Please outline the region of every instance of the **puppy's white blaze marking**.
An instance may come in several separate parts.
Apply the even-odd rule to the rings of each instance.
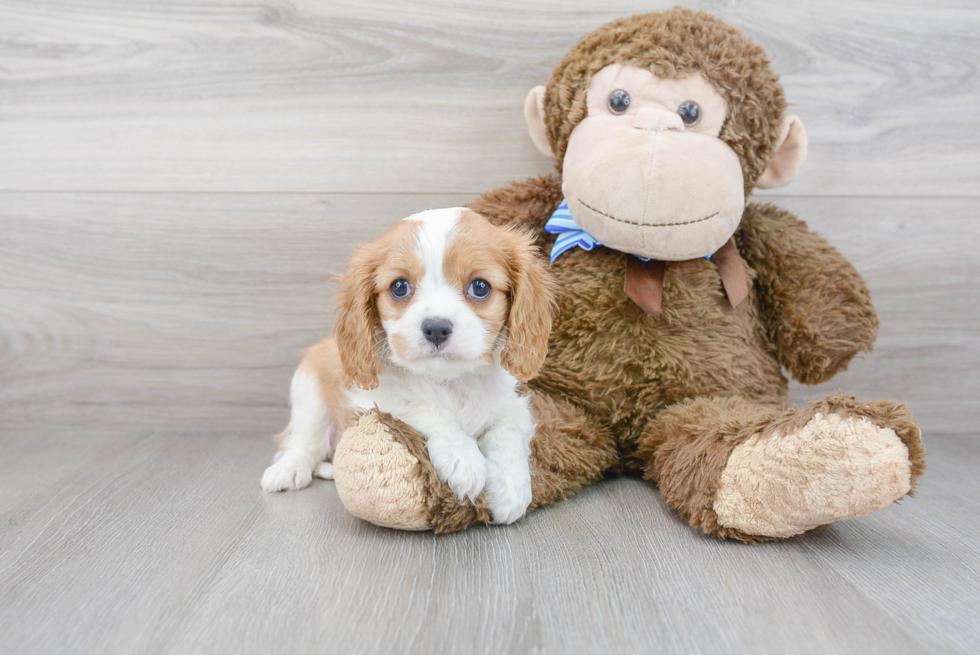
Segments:
[[[418,290],[428,289],[445,288],[446,284],[444,272],[444,258],[452,230],[456,225],[463,212],[463,208],[449,208],[451,209],[430,210],[414,215],[413,219],[422,222],[421,228],[417,233],[420,254],[425,272]]]
[[[425,210],[401,219],[405,221],[418,221],[428,223],[437,223],[443,221],[450,220],[454,223],[466,209],[462,207],[453,207],[451,208],[442,208]]]
[[[416,282],[413,304],[397,320],[383,320],[382,325],[388,334],[399,334],[410,346],[403,359],[395,357],[395,362],[423,375],[429,375],[444,379],[487,365],[485,360],[480,361],[486,350],[486,326],[467,304],[464,294],[467,290],[458,288],[447,281],[444,268],[446,252],[453,238],[453,232],[466,209],[460,207],[425,211],[402,220],[416,220],[421,224],[416,232],[417,251],[423,266],[423,277]],[[453,324],[452,336],[440,349],[441,357],[432,357],[432,346],[423,338],[421,324],[428,318],[444,318]]]

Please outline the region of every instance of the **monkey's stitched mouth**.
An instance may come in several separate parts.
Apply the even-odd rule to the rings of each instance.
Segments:
[[[712,214],[702,218],[688,221],[669,223],[656,224],[640,223],[618,218],[591,206],[580,199],[576,197],[576,201],[590,210],[610,219],[622,223],[642,227],[664,227],[689,225],[699,223],[710,219],[721,213],[716,211]]]

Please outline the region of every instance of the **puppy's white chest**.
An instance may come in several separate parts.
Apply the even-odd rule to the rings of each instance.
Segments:
[[[382,373],[378,389],[370,391],[354,391],[351,397],[352,405],[367,411],[376,405],[379,409],[411,424],[411,418],[426,407],[431,407],[434,412],[449,412],[459,426],[469,437],[478,438],[518,401],[516,380],[501,368],[489,373],[466,375],[446,381],[436,382],[413,375]]]
[[[478,438],[496,421],[500,414],[502,397],[498,394],[486,393],[470,393],[461,393],[455,398],[447,398],[447,407],[455,416],[461,428],[472,438]]]

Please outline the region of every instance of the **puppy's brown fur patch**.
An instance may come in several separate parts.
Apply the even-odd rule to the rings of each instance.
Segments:
[[[412,284],[417,284],[424,274],[424,266],[415,246],[417,242],[413,235],[420,228],[417,221],[401,221],[378,240],[357,250],[349,260],[347,270],[341,278],[339,314],[333,333],[337,340],[345,383],[369,390],[377,387],[381,364],[376,342],[382,337],[379,317],[396,319],[404,311],[411,299],[397,300],[385,292],[396,279],[404,277]]]
[[[355,411],[348,403],[345,391],[343,368],[337,344],[334,339],[325,339],[306,350],[297,372],[308,374],[316,380],[323,402],[341,432],[354,423]],[[276,444],[281,448],[284,440],[289,434],[292,427],[290,423],[284,431],[275,437]]]
[[[534,237],[521,231],[494,226],[473,211],[467,209],[459,220],[446,255],[444,272],[447,279],[465,293],[473,279],[486,279],[494,290],[489,298],[481,301],[466,295],[467,301],[477,314],[491,326],[487,339],[488,356],[496,346],[505,326],[507,342],[501,356],[503,365],[517,378],[525,382],[534,376],[545,359],[555,301],[552,280],[538,257]]]
[[[483,320],[487,328],[486,348],[488,357],[492,357],[492,352],[496,347],[503,331],[510,308],[511,276],[505,240],[511,234],[506,230],[490,225],[487,221],[470,210],[466,210],[452,232],[446,253],[443,272],[447,282],[457,289],[474,313]],[[467,291],[475,279],[487,280],[492,290],[489,296],[482,300],[471,296]]]

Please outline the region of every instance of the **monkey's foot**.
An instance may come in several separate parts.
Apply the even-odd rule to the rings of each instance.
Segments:
[[[437,532],[455,532],[477,522],[486,523],[491,519],[482,493],[475,503],[460,504],[451,489],[440,481],[426,451],[423,435],[387,414],[371,411],[363,416],[357,424],[346,431],[333,458],[333,473],[338,493],[348,511],[359,518],[381,526],[405,530],[433,530]]]
[[[883,508],[907,494],[924,468],[924,455],[917,427],[904,407],[878,403],[866,406],[872,409],[892,408],[894,421],[873,411],[866,414],[841,395],[828,401],[839,401],[835,411],[814,413],[805,423],[761,431],[734,449],[723,472],[713,506],[720,525],[751,535],[780,538],[791,537],[833,522],[863,516]]]

